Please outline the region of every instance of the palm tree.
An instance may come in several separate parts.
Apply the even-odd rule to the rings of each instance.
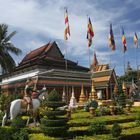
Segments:
[[[15,47],[10,41],[10,40],[16,33],[16,31],[13,32],[8,35],[8,26],[5,24],[0,24],[0,64],[5,73],[13,71],[14,67],[15,69],[16,64],[10,53],[12,53],[16,55],[19,55],[22,51],[20,49]]]

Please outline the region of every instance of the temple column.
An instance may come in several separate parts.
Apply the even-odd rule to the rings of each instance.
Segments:
[[[106,89],[106,99],[108,100],[109,99],[109,95],[108,86]]]

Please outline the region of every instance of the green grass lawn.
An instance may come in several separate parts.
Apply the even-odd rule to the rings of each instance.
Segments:
[[[122,129],[120,140],[130,139],[134,136],[135,140],[139,140],[140,138],[140,127],[136,127],[135,118],[136,120],[137,112],[140,111],[140,107],[134,107],[130,110],[132,111],[128,114],[117,115],[113,115],[101,116],[95,117],[91,117],[90,113],[89,112],[85,112],[82,110],[77,110],[77,111],[72,113],[71,120],[70,119],[68,123],[69,125],[68,135],[63,138],[56,138],[45,136],[43,135],[45,134],[39,133],[42,131],[38,128],[31,128],[30,131],[30,140],[62,140],[66,139],[77,140],[116,140],[119,138],[113,138],[111,134],[109,133],[107,134],[98,135],[90,136],[88,133],[88,131],[90,123],[101,120],[106,122],[106,126],[110,133],[113,123],[118,122]]]

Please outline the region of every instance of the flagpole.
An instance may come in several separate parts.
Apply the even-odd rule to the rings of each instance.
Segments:
[[[110,32],[109,41],[109,45],[113,52],[114,51],[115,51],[116,48],[115,43],[113,31],[111,22],[110,24]],[[113,97],[112,94],[112,85],[111,80],[109,86],[110,84],[110,91],[111,99]],[[110,58],[110,70],[111,68],[111,55],[114,53],[112,52],[111,51]],[[110,74],[111,74],[111,73],[110,72]]]
[[[112,50],[109,56],[109,64],[111,70],[111,64],[112,64],[111,60]]]
[[[123,64],[124,62],[124,76],[125,74],[125,58],[126,60],[125,55],[125,51],[123,55],[124,60]]]
[[[89,65],[89,71],[90,69],[91,64],[90,61],[90,47],[88,45],[88,53]],[[88,24],[88,14],[87,16],[87,26]]]
[[[135,49],[135,57],[136,61],[135,59],[136,63],[135,61],[136,65],[136,71],[138,69],[138,65],[137,58],[137,51],[138,47],[137,49],[138,44]]]
[[[94,36],[94,34],[91,21],[89,16],[87,14],[87,33],[88,47],[88,51],[89,59],[89,63],[90,77],[90,87],[92,84],[92,78],[91,69],[91,65],[90,52],[90,48],[92,44],[92,39]],[[91,97],[92,95],[91,94],[93,93],[90,93]]]
[[[67,57],[68,59],[67,52],[67,47],[65,47],[65,66],[66,72],[68,72],[68,68]],[[66,98],[68,104],[68,78],[66,73]],[[65,18],[65,13],[67,9],[67,7],[64,7],[64,20]],[[64,38],[65,44],[67,44],[67,40],[65,39]]]
[[[89,61],[89,70],[91,66],[91,62],[90,53],[90,47],[88,47],[88,51]]]
[[[68,71],[68,67],[67,60],[68,56],[67,55],[67,47],[65,47],[65,68],[66,72]],[[66,96],[68,102],[68,84],[67,86],[68,79],[67,78],[68,78],[66,73],[66,95],[67,97]],[[65,39],[65,44],[67,44],[67,41]]]

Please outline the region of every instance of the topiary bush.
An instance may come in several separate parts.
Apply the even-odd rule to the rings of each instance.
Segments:
[[[126,97],[124,93],[121,93],[118,97],[118,105],[123,108],[126,106]]]
[[[44,112],[45,117],[41,120],[41,124],[40,127],[43,131],[45,135],[52,136],[58,136],[65,135],[68,128],[67,122],[69,120],[63,116],[67,113],[65,110],[60,110],[57,108],[65,105],[67,104],[64,102],[62,102],[62,100],[60,96],[56,91],[57,90],[53,90],[48,96],[47,100],[46,101],[47,108],[45,114]]]
[[[106,127],[106,123],[103,121],[97,121],[92,123],[91,122],[89,129],[89,131],[91,135],[102,134],[106,133],[107,129]]]
[[[122,131],[122,129],[118,123],[114,123],[112,127],[112,128],[111,132],[113,137],[119,137]]]

